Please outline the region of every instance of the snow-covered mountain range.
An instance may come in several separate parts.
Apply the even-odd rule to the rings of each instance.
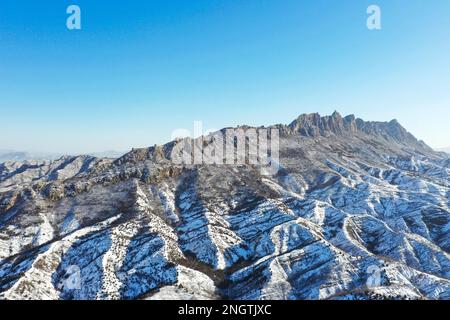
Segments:
[[[437,151],[445,152],[449,154],[450,154],[450,146],[449,148],[445,148],[437,149]]]
[[[258,165],[174,164],[170,156],[176,142],[144,149],[135,149],[116,160],[89,156],[65,157],[51,161],[6,162],[0,165],[0,299],[450,299],[450,157],[435,151],[409,133],[395,120],[388,122],[369,122],[351,116],[343,117],[336,112],[330,116],[315,114],[301,115],[290,124],[271,126],[280,132],[279,169],[275,175],[263,175]]]
[[[4,150],[0,150],[0,162],[13,161],[39,160],[41,161],[46,160],[56,160],[56,159],[61,157],[63,155],[58,154],[48,153],[35,153],[22,151]]]
[[[56,153],[34,152],[21,151],[5,150],[0,150],[0,163],[10,161],[36,161],[56,160],[62,157],[63,154]],[[121,152],[110,150],[112,151],[97,152],[89,153],[87,154],[96,157],[113,158],[117,158],[123,155],[125,152]]]

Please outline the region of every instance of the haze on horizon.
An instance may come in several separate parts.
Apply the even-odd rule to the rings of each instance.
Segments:
[[[109,2],[80,0],[76,3],[82,9],[82,29],[69,31],[66,27],[66,9],[73,1],[53,3],[27,0],[3,0],[0,4],[0,149],[63,153],[84,153],[111,150],[125,151],[135,147],[144,147],[169,141],[174,130],[184,128],[192,131],[194,122],[201,119],[205,130],[242,124],[255,125],[287,124],[303,113],[318,112],[325,116],[337,109],[342,115],[353,114],[367,121],[388,121],[394,118],[419,139],[436,148],[450,147],[450,131],[447,124],[450,116],[450,43],[447,39],[450,32],[450,1],[437,0],[430,3],[418,0],[386,0],[334,3],[324,0],[305,3],[294,0],[209,1],[199,0],[193,3],[180,0],[126,1]],[[382,29],[377,32],[366,29],[367,7],[374,3],[380,6],[382,14]]]

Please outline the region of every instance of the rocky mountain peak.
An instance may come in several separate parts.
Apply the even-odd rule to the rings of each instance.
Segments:
[[[302,114],[288,126],[289,130],[291,134],[299,134],[306,137],[328,137],[332,135],[367,135],[383,139],[392,142],[399,143],[408,148],[422,152],[430,152],[433,150],[423,142],[418,140],[410,133],[395,119],[388,122],[372,121],[364,121],[363,119],[357,118],[352,114],[342,117],[340,113],[336,111],[330,116],[322,116],[318,113]]]
[[[280,129],[280,134],[286,137],[292,137],[315,138],[319,137],[326,138],[335,138],[347,140],[357,139],[365,141],[370,140],[381,141],[388,145],[395,145],[397,149],[401,149],[407,151],[408,153],[415,152],[422,154],[431,154],[435,152],[422,141],[418,140],[410,133],[395,119],[388,122],[372,121],[366,121],[351,114],[344,117],[336,110],[330,115],[323,116],[318,113],[302,114],[288,125],[281,124],[268,127]],[[175,140],[160,146],[156,145],[151,147],[134,149],[114,161],[114,164],[119,165],[126,163],[138,163],[145,160],[150,160],[158,162],[170,161],[171,157],[171,152],[178,141]],[[254,127],[242,125],[236,128],[246,130]],[[233,129],[231,128],[225,128],[219,131],[225,134],[225,129]]]
[[[354,131],[357,129],[355,115],[350,115],[343,118],[339,112],[335,111],[331,116],[322,116],[318,113],[306,114],[301,115],[288,126],[295,133],[299,133],[304,136],[308,136],[312,137],[317,136],[328,136],[331,134],[342,134],[347,131]]]

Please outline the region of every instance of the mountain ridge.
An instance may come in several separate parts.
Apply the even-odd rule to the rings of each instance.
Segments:
[[[413,151],[422,154],[433,154],[435,151],[424,142],[416,138],[410,133],[395,119],[387,122],[377,121],[365,121],[352,115],[343,117],[336,111],[330,116],[322,116],[318,113],[302,114],[289,124],[279,124],[268,126],[256,126],[240,125],[236,127],[225,127],[217,132],[224,133],[228,129],[268,129],[272,128],[279,129],[281,135],[294,135],[299,134],[305,137],[327,137],[331,134],[335,134],[342,135],[349,132],[353,134],[357,132],[382,137],[389,142],[395,141],[403,146],[409,147]],[[146,150],[153,154],[154,150],[159,150],[168,158],[168,154],[172,149],[177,139],[162,145],[144,148],[135,148],[115,161],[120,163],[124,159],[133,158],[135,154],[137,158],[142,158]],[[195,140],[192,137],[187,139]],[[208,135],[216,134],[212,133]]]
[[[10,162],[39,161],[51,161],[59,159],[62,157],[71,156],[76,156],[74,155],[58,153],[32,152],[22,151],[4,150],[0,150],[0,163],[6,162]],[[95,152],[83,154],[77,154],[80,156],[86,155],[101,158],[117,158],[123,155],[125,153],[112,150],[101,152]]]

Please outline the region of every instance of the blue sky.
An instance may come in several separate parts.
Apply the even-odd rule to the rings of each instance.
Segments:
[[[318,112],[330,115],[335,109],[345,115],[352,113],[367,120],[388,120],[396,118],[411,132],[434,147],[450,147],[450,131],[448,127],[450,116],[450,1],[388,0],[303,1],[297,0],[180,0],[104,1],[100,0],[46,1],[0,0],[0,149],[74,153],[110,150],[123,150],[167,142],[176,128],[193,129],[193,121],[202,120],[205,128],[219,128],[241,124],[264,125],[290,122],[301,113]],[[366,10],[369,4],[378,4],[382,11],[382,31],[371,31],[366,28]],[[66,27],[66,8],[72,4],[80,5],[82,15],[82,30],[69,31]]]

